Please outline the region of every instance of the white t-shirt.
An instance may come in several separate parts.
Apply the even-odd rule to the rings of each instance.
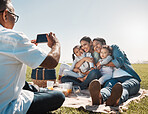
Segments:
[[[75,69],[74,68],[76,63],[82,59],[82,58],[87,57],[93,58],[91,54],[92,53],[89,53],[83,52],[82,56],[76,56],[76,57],[70,69],[71,70]],[[94,64],[90,62],[86,62],[86,60],[79,68],[82,72],[86,72],[87,71],[91,68],[94,67]]]
[[[106,58],[102,59],[99,60],[100,63],[102,67],[100,70],[100,71],[102,75],[102,76],[99,80],[100,84],[103,85],[105,81],[106,81],[112,78],[113,71],[113,67],[105,66],[104,65],[108,64],[112,59],[112,58],[109,54]]]
[[[114,67],[113,76],[113,78],[117,78],[125,76],[129,76],[132,77],[132,75],[123,70],[124,69]]]
[[[34,95],[34,93],[26,90],[22,90],[23,87],[25,83],[26,71],[26,65],[31,66],[29,67],[34,68],[38,67],[47,56],[47,53],[43,52],[43,51],[33,44],[28,39],[23,33],[19,33],[10,29],[7,29],[0,25],[0,114],[19,114],[25,114],[29,108],[32,102]]]

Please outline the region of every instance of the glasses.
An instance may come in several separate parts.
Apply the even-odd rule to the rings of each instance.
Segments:
[[[9,11],[8,12],[13,15],[15,19],[15,23],[18,21],[19,17],[19,16]],[[1,11],[0,12],[1,13],[3,13],[5,10]]]
[[[8,12],[13,15],[15,19],[15,23],[18,21],[19,17],[19,16],[9,11]]]

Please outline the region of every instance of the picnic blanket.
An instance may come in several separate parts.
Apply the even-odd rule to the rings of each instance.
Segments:
[[[92,105],[91,98],[88,90],[80,90],[82,91],[78,94],[80,95],[73,94],[73,93],[67,97],[66,96],[65,101],[63,105],[61,106],[66,107],[80,108],[84,108],[82,109],[94,112],[113,113],[122,112],[128,109],[128,104],[132,101],[141,101],[139,100],[146,96],[148,96],[148,90],[142,89],[140,89],[139,93],[133,96],[132,96],[125,102],[119,106],[117,107],[105,106],[105,104],[97,105]]]

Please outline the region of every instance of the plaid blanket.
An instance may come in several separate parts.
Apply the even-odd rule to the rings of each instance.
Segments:
[[[91,98],[88,90],[80,90],[82,91],[78,94],[75,94],[73,93],[67,97],[66,97],[65,101],[63,105],[63,107],[67,107],[80,108],[84,108],[82,109],[94,112],[113,113],[122,112],[128,109],[128,104],[132,101],[136,101],[136,102],[143,98],[143,97],[148,96],[148,90],[142,89],[140,89],[139,93],[133,96],[132,96],[125,102],[119,106],[117,107],[105,106],[105,104],[97,105],[90,105],[92,104],[91,102]]]

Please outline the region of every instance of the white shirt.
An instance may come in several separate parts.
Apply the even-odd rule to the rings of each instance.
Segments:
[[[126,76],[131,76],[132,78],[132,75],[123,70],[124,69],[114,67],[113,76],[113,78],[116,78]]]
[[[113,68],[108,66],[102,66],[102,69],[101,67],[100,71],[102,75],[99,79],[100,84],[103,85],[104,83],[105,82],[110,79],[112,78],[113,74]]]
[[[108,64],[112,59],[113,58],[109,55],[110,56],[105,57],[107,58],[101,59],[99,61],[102,66],[102,69],[101,67],[100,71],[102,75],[102,76],[99,80],[100,84],[103,85],[105,81],[106,81],[112,78],[113,74],[113,67],[105,66],[104,65]]]
[[[71,70],[73,70],[75,66],[75,64],[83,58],[85,57],[89,57],[92,58],[91,53],[85,53],[85,52],[81,55],[83,56],[77,56],[74,61],[70,69]],[[90,62],[86,62],[86,61],[78,68],[83,72],[85,72],[89,70],[90,68],[94,67],[94,64]]]
[[[27,37],[22,33],[19,33],[10,29],[7,29],[0,25],[0,114],[25,114],[29,108],[34,96],[33,92],[28,91],[26,90],[22,90],[23,87],[25,83],[26,71],[26,65],[31,66],[29,67],[35,68],[39,66],[46,57],[48,53],[43,52],[43,51],[33,44],[31,44]]]

